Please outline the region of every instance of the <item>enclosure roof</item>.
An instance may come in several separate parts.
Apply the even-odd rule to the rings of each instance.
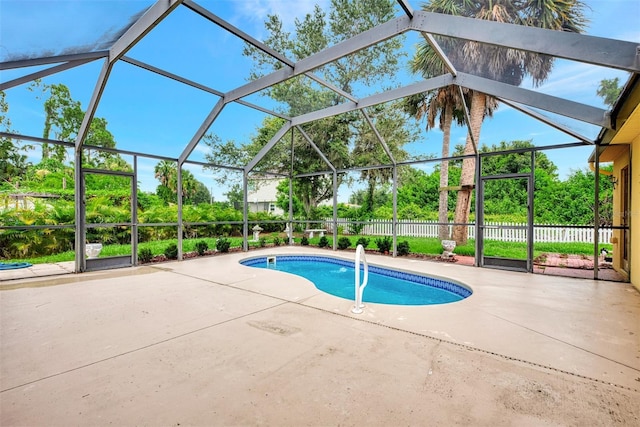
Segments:
[[[0,56],[0,70],[28,69],[29,74],[0,83],[0,91],[99,59],[102,64],[75,146],[79,148],[84,143],[89,125],[100,103],[104,91],[116,64],[125,63],[215,96],[211,109],[182,150],[178,159],[181,164],[188,160],[195,147],[227,106],[237,104],[285,119],[285,123],[278,133],[244,169],[250,172],[290,129],[304,130],[304,125],[325,118],[356,111],[366,113],[369,107],[450,85],[482,92],[588,144],[596,142],[554,119],[546,116],[542,112],[604,128],[597,142],[608,143],[608,130],[615,127],[610,115],[603,109],[574,100],[523,88],[503,78],[489,75],[486,70],[489,64],[473,64],[464,56],[455,51],[455,40],[473,40],[481,45],[509,48],[516,52],[529,52],[632,73],[633,88],[637,86],[637,74],[640,70],[639,43],[449,15],[432,13],[416,9],[408,0],[398,0],[396,17],[349,39],[338,42],[317,53],[296,61],[287,57],[242,29],[242,22],[236,26],[216,14],[219,3],[208,3],[208,8],[191,0],[157,0],[159,1],[107,2],[114,12],[107,15],[89,7],[97,2],[57,2],[65,20],[52,22],[50,38],[33,40],[28,33],[5,36]],[[131,56],[132,48],[144,40],[164,19],[177,13],[195,13],[234,38],[254,47],[278,60],[281,65],[271,73],[232,88],[223,90],[167,70]],[[360,97],[339,88],[319,75],[319,70],[356,52],[371,48],[386,41],[410,33],[419,34],[438,54],[446,71],[441,75]],[[251,96],[293,78],[306,78],[342,97],[343,102],[337,105],[313,108],[306,112],[289,117],[281,111],[253,100]],[[23,7],[21,18],[28,19],[34,11],[28,2],[2,2],[4,12],[9,7]],[[637,97],[630,96],[625,88],[624,102],[638,103]],[[375,121],[368,121],[375,130]]]

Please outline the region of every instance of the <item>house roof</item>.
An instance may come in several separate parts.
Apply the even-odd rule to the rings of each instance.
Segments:
[[[632,74],[622,90],[610,113],[613,129],[603,128],[595,142],[599,145],[605,146],[600,155],[600,162],[612,162],[620,155],[627,150],[626,145],[631,143],[632,141],[640,136],[640,79],[638,74]],[[589,163],[595,162],[596,148],[589,157]]]

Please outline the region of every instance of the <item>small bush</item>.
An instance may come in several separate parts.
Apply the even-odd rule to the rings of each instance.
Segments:
[[[301,245],[306,246],[310,245],[309,244],[309,241],[307,237],[305,236],[303,236],[301,240]]]
[[[163,253],[169,259],[177,259],[178,255],[178,249],[176,244],[169,244],[165,249]]]
[[[273,239],[274,246],[280,246],[282,242],[280,238],[281,237],[275,236]]]
[[[267,239],[264,237],[260,237],[258,243],[259,247],[265,247],[266,243],[267,243]]]
[[[143,263],[147,263],[150,262],[153,257],[153,255],[151,249],[147,248],[141,248],[138,253],[138,261]]]
[[[227,239],[223,237],[224,238],[219,238],[216,243],[216,249],[220,252],[225,253],[229,251],[230,246],[231,242]]]
[[[318,246],[322,248],[327,247],[329,243],[328,239],[326,236],[322,236],[319,241]]]
[[[389,252],[391,249],[393,242],[391,237],[387,236],[383,237],[385,238],[379,238],[375,241],[378,248],[378,251],[381,253]]]
[[[356,243],[356,247],[359,245],[361,245],[366,249],[370,242],[370,239],[364,237],[360,237],[357,241]]]
[[[349,238],[345,236],[344,236],[340,238],[339,239],[337,245],[339,250],[344,250],[351,246],[351,242]]]
[[[397,248],[397,254],[400,256],[404,256],[408,255],[410,251],[409,242],[405,240],[405,241],[398,243]]]
[[[195,248],[199,256],[203,256],[208,249],[209,247],[207,242],[205,241],[199,241],[195,243]]]

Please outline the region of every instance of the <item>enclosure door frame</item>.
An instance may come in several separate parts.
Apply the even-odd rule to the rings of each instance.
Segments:
[[[620,178],[621,209],[622,215],[621,224],[623,228],[622,231],[622,241],[620,247],[622,253],[620,258],[622,270],[630,277],[630,253],[631,249],[630,240],[630,196],[630,168],[628,164],[621,169]]]
[[[532,166],[530,173],[505,174],[486,176],[481,176],[477,196],[480,203],[477,214],[478,232],[477,237],[478,241],[479,263],[480,267],[485,267],[527,272],[533,272],[533,210],[534,200],[533,196],[534,180],[534,170]],[[486,225],[484,212],[485,196],[485,186],[487,182],[509,179],[525,179],[527,183],[527,222],[525,226],[504,226]],[[486,256],[484,251],[485,247],[484,243],[486,231],[490,228],[513,229],[525,229],[526,233],[527,255],[525,260],[502,257]],[[534,161],[534,156],[532,152],[532,165]]]
[[[92,271],[109,269],[130,267],[137,264],[137,245],[138,241],[137,232],[137,174],[136,159],[134,159],[134,172],[104,170],[100,169],[82,168],[80,172],[80,192],[82,199],[81,205],[82,221],[78,228],[80,235],[80,253],[75,255],[80,261],[80,271]],[[87,223],[86,218],[86,175],[108,175],[128,178],[130,182],[130,218],[129,222],[101,224],[97,227]],[[131,254],[127,255],[95,258],[96,259],[89,259],[85,256],[87,231],[88,228],[109,227],[117,227],[120,226],[130,227]]]

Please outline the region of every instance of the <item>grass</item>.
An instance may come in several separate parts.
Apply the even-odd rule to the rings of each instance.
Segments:
[[[546,253],[574,254],[578,255],[593,256],[593,245],[589,243],[555,243],[541,242],[534,244],[534,258]],[[527,253],[526,244],[519,242],[485,241],[485,255],[517,259],[526,259]],[[408,241],[411,253],[417,253],[429,255],[438,255],[442,253],[442,247],[439,239],[398,236],[398,242]],[[69,251],[58,254],[31,258],[6,260],[6,262],[28,262],[32,264],[52,263],[70,261],[74,260],[74,251]],[[137,249],[149,248],[154,256],[162,254],[167,246],[171,244],[177,244],[177,239],[162,240],[140,243]],[[104,245],[100,256],[104,257],[131,254],[131,245]],[[183,239],[183,252],[191,252],[196,251],[196,243],[200,241],[206,241],[210,250],[214,250],[217,238]],[[469,240],[467,244],[462,246],[457,246],[454,252],[458,255],[475,256],[475,240]],[[367,249],[377,250],[374,236],[348,235],[351,242],[351,248],[355,248],[357,240],[362,236],[371,239]],[[231,248],[242,247],[242,237],[229,237]],[[271,244],[277,235],[286,246],[286,236],[273,233],[266,237],[267,244]],[[310,246],[317,246],[321,237],[317,236],[309,240]],[[249,242],[249,247],[260,247],[259,242]],[[612,249],[612,244],[601,244],[600,248]],[[332,236],[327,236],[329,241],[329,248],[333,245]],[[300,244],[301,236],[294,238],[296,244]]]

